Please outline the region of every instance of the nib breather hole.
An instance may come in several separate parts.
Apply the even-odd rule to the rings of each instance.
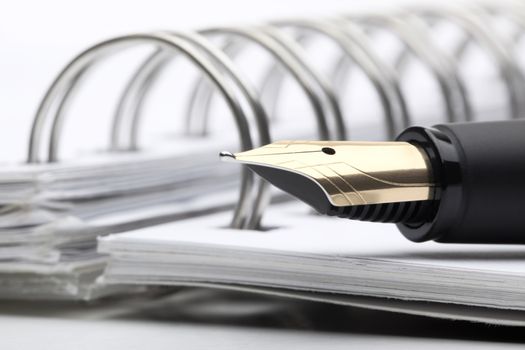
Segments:
[[[334,149],[330,147],[323,147],[322,150],[323,153],[330,155],[334,155],[336,153],[335,149]]]

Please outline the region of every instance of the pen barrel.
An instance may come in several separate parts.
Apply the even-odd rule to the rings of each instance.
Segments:
[[[434,181],[438,185],[434,196],[433,211],[425,222],[417,224],[401,223],[397,226],[408,239],[415,241],[435,240],[446,243],[480,243],[521,244],[525,243],[525,120],[447,124],[437,125],[432,128],[410,127],[397,138],[400,140],[410,142],[419,146],[427,153]]]

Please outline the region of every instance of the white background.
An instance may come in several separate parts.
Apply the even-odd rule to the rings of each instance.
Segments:
[[[58,0],[36,1],[1,1],[0,10],[0,153],[2,160],[22,159],[26,150],[30,123],[37,106],[45,90],[62,67],[84,48],[108,37],[134,32],[160,30],[195,29],[223,24],[255,23],[263,20],[303,16],[316,17],[377,8],[391,7],[399,3],[421,3],[421,1],[365,1],[331,0],[314,1],[300,0],[263,1],[209,0],[172,1],[154,0],[122,0],[62,1]]]

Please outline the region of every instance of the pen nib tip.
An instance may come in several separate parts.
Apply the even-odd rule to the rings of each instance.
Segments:
[[[236,158],[234,154],[230,152],[226,151],[221,151],[219,155],[221,160],[224,161],[234,161]]]

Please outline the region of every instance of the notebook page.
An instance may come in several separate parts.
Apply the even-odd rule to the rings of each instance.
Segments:
[[[148,228],[99,239],[99,251],[110,254],[110,263],[105,275],[108,281],[124,283],[142,283],[156,285],[169,285],[188,281],[262,286],[290,290],[302,290],[440,302],[506,308],[525,309],[525,305],[522,301],[525,294],[525,268],[523,248],[518,246],[446,245],[433,242],[417,244],[406,240],[393,225],[372,224],[313,215],[301,204],[289,204],[272,207],[265,223],[266,227],[275,227],[264,232],[256,231],[244,232],[223,228],[227,222],[225,216],[220,214],[200,219],[198,223],[191,220]]]

